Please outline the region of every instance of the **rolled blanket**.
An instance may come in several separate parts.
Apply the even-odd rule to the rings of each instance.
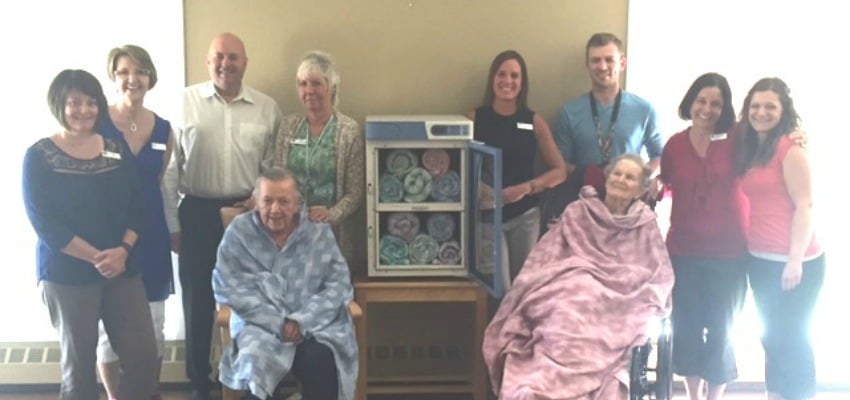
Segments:
[[[387,172],[399,176],[405,175],[412,169],[418,166],[418,158],[412,151],[408,150],[398,149],[399,150],[394,150],[389,153],[386,159]]]
[[[421,161],[424,168],[435,177],[443,175],[449,168],[450,164],[450,160],[448,152],[442,149],[429,149],[422,154]]]
[[[401,179],[393,174],[385,173],[381,175],[379,182],[379,195],[380,201],[389,203],[400,202],[404,196],[404,186]]]
[[[401,238],[391,235],[385,235],[379,240],[380,256],[380,263],[383,265],[405,265],[409,264],[409,247],[407,241]]]
[[[441,243],[439,246],[437,256],[437,262],[441,264],[452,265],[459,265],[461,261],[461,250],[458,241],[453,240]]]
[[[455,221],[451,214],[445,213],[434,213],[428,217],[426,224],[426,230],[429,235],[439,242],[444,242],[453,238],[455,231]]]
[[[420,233],[420,221],[416,214],[404,212],[402,213],[391,213],[388,218],[387,225],[388,232],[392,235],[402,238],[409,242],[413,240],[415,236]]]
[[[432,177],[425,169],[417,167],[410,170],[404,178],[403,183],[405,195],[403,199],[407,202],[422,202],[426,200],[430,194],[432,185]]]
[[[409,247],[409,256],[412,264],[431,264],[433,260],[437,257],[438,245],[437,241],[431,236],[424,234],[419,234],[414,238]]]
[[[431,196],[435,201],[442,202],[456,202],[460,200],[461,189],[460,176],[456,171],[451,170],[435,178],[431,190]]]

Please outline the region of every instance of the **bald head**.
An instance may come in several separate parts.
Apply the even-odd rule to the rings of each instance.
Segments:
[[[229,101],[236,97],[241,89],[242,81],[247,65],[247,58],[244,44],[239,37],[231,33],[223,33],[216,36],[212,41],[209,48],[207,58],[207,65],[210,76],[213,81],[217,91],[225,100]]]

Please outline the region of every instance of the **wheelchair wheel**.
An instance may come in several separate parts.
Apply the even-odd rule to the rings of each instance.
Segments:
[[[660,334],[655,342],[655,350],[654,352],[652,339],[645,345],[632,349],[632,361],[630,367],[630,381],[629,400],[673,400],[672,338],[669,321],[665,320]],[[649,366],[650,355],[655,355],[655,364],[653,368]],[[654,381],[649,381],[648,372],[654,372]]]
[[[638,347],[632,349],[632,357],[629,373],[630,377],[629,400],[645,400],[651,392],[651,388],[647,376],[649,355],[651,351],[651,342],[645,345]]]
[[[673,377],[672,366],[673,346],[671,333],[669,328],[663,330],[657,341],[657,355],[655,373],[656,371],[656,380],[654,386],[656,400],[673,400]],[[669,322],[664,323],[669,325]]]

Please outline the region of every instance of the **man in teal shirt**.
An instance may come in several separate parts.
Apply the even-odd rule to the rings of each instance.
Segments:
[[[655,172],[658,168],[663,147],[661,134],[658,129],[656,112],[650,103],[638,96],[620,89],[620,76],[627,66],[622,41],[611,33],[595,33],[588,41],[586,48],[586,64],[591,80],[591,90],[569,102],[561,109],[554,131],[555,140],[571,172],[564,184],[546,194],[542,227],[547,226],[551,219],[558,216],[566,204],[575,199],[581,186],[602,178],[601,168],[611,159],[625,153],[644,154],[648,159],[648,165]]]

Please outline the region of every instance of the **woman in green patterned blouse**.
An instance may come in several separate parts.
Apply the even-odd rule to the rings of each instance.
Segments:
[[[335,109],[339,99],[339,76],[331,56],[322,51],[312,51],[304,56],[296,72],[296,85],[303,112],[285,116],[274,139],[274,145],[267,148],[265,158],[265,166],[284,167],[291,171],[297,180],[309,210],[309,217],[312,221],[332,223],[338,243],[349,265],[354,261],[353,228],[353,215],[363,202],[365,183],[365,147],[363,135],[357,122]]]

